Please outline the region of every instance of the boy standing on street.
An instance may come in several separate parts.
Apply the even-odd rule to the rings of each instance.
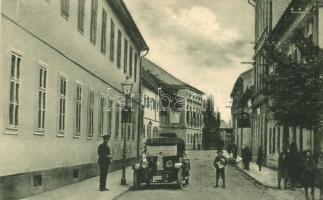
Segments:
[[[223,184],[223,188],[225,188],[225,170],[226,160],[224,156],[223,157],[223,153],[222,150],[218,150],[217,153],[217,155],[214,161],[214,166],[216,169],[216,186],[214,187],[218,187],[218,182],[221,176]]]

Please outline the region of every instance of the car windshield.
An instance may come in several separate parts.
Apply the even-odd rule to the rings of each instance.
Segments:
[[[158,156],[156,155],[163,156],[176,156],[177,154],[177,145],[158,146],[154,146],[148,145],[147,144],[146,151],[147,156]]]

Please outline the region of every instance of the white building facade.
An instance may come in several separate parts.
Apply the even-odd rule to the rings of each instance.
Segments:
[[[142,139],[145,140],[149,138],[155,138],[159,137],[160,115],[159,109],[160,110],[159,104],[160,106],[160,101],[159,88],[157,83],[154,79],[153,75],[150,74],[144,70],[143,69],[142,82],[142,106],[144,114],[143,115],[143,120]]]
[[[132,19],[122,0],[111,1],[97,0],[88,1],[82,0],[77,1],[11,0],[3,0],[1,7],[1,54],[0,81],[1,85],[0,110],[0,180],[7,184],[0,184],[0,199],[15,198],[20,198],[88,178],[97,175],[97,147],[101,140],[101,136],[105,134],[111,134],[110,145],[113,159],[111,170],[116,169],[121,165],[122,151],[122,138],[127,137],[128,161],[134,160],[138,152],[137,141],[140,96],[134,97],[132,102],[135,112],[132,123],[128,127],[125,134],[121,129],[121,109],[116,109],[122,102],[121,82],[128,76],[134,84],[132,93],[139,94],[140,80],[141,56],[148,48]]]

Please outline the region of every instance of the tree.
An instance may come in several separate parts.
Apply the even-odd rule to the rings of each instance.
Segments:
[[[301,30],[296,30],[290,40],[290,43],[296,46],[299,51],[301,52],[302,58],[287,56],[284,52],[280,51],[273,45],[265,45],[266,56],[268,57],[270,62],[275,66],[274,73],[267,78],[267,86],[265,92],[268,95],[272,98],[272,102],[270,109],[274,114],[274,118],[284,127],[283,136],[283,144],[286,145],[289,143],[288,138],[288,127],[294,127],[298,126],[310,129],[317,129],[318,124],[320,107],[319,98],[319,93],[321,85],[320,74],[320,66],[322,66],[322,50],[317,47],[310,41],[304,37]]]
[[[218,111],[217,114],[214,112],[214,108],[213,101],[211,97],[210,96],[207,100],[206,104],[206,108],[204,112],[203,113],[203,120],[204,126],[202,132],[203,136],[202,138],[202,142],[204,149],[209,149],[214,144],[217,148],[221,147],[221,140],[219,132],[220,122],[220,114]]]

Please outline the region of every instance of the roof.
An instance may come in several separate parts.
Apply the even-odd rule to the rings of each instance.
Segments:
[[[252,87],[254,83],[254,79],[253,68],[250,68],[250,69],[240,74],[235,83],[231,93],[230,96],[233,97],[233,96],[237,90],[240,83],[241,84],[242,82],[243,87],[243,91],[244,93],[247,89]]]
[[[142,62],[142,66],[144,70],[148,71],[154,75],[161,81],[167,85],[175,86],[181,89],[188,89],[193,91],[199,94],[204,94],[204,92],[182,81],[177,78],[151,61],[145,58],[143,58]]]
[[[138,48],[142,51],[147,50],[149,49],[147,44],[139,30],[136,24],[126,6],[123,1],[124,0],[107,0],[113,10],[118,18],[122,23],[124,25],[125,29],[129,36],[134,42]]]
[[[142,83],[143,85],[157,93],[158,93],[158,90],[159,86],[156,80],[155,79],[154,75],[152,75],[149,71],[143,70],[142,71],[142,77],[141,75]]]
[[[220,123],[220,129],[232,129],[232,126],[224,121],[225,120],[221,120]]]

